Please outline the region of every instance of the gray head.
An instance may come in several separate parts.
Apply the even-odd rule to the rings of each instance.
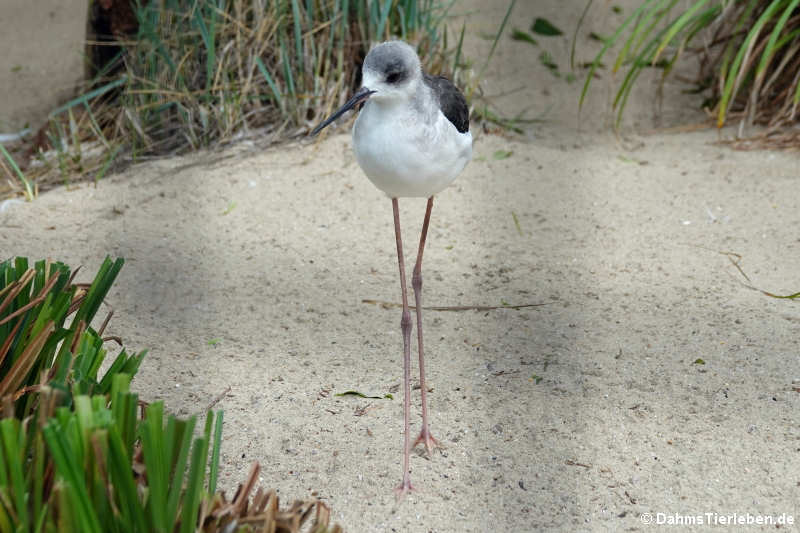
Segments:
[[[389,41],[377,45],[370,50],[365,59],[362,69],[362,87],[351,99],[313,130],[310,134],[315,135],[347,111],[370,98],[379,101],[387,101],[411,98],[415,93],[422,78],[422,72],[419,59],[414,49],[403,41]]]
[[[405,42],[397,40],[381,43],[372,48],[365,58],[362,69],[362,87],[374,91],[372,99],[387,99],[413,95],[422,76],[420,61],[414,49]]]

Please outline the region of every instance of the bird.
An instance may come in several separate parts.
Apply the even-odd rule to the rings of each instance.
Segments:
[[[394,489],[399,499],[415,489],[410,481],[409,451],[421,443],[430,457],[433,450],[443,446],[430,432],[425,375],[422,323],[422,262],[434,197],[450,185],[472,158],[472,136],[469,130],[469,109],[464,95],[449,79],[424,72],[414,47],[400,40],[392,40],[372,46],[362,64],[362,85],[349,100],[310,133],[313,137],[349,110],[363,103],[352,130],[353,148],[358,164],[371,182],[391,199],[402,300],[401,330],[403,341],[404,411],[402,482]],[[422,411],[422,427],[413,445],[409,446],[410,376],[410,348],[412,325],[409,309],[398,202],[398,198],[428,198],[412,278],[415,303]]]

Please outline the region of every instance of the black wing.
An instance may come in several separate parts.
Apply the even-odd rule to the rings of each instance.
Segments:
[[[451,81],[444,77],[440,76],[433,76],[427,73],[423,73],[423,80],[426,85],[431,88],[438,99],[439,105],[442,112],[445,116],[456,128],[461,133],[465,133],[469,131],[469,110],[465,98],[461,92]]]

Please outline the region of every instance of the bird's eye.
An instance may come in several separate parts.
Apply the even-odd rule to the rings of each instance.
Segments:
[[[390,84],[392,84],[396,83],[401,80],[402,74],[399,72],[390,72],[386,77],[386,82]]]

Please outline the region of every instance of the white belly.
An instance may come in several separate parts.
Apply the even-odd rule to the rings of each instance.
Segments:
[[[399,106],[386,106],[379,102],[368,101],[358,116],[353,129],[354,150],[358,163],[373,184],[392,198],[403,197],[431,197],[449,186],[470,160],[472,152],[472,138],[470,132],[460,133],[437,108],[437,116],[428,121],[420,121],[418,116]]]

